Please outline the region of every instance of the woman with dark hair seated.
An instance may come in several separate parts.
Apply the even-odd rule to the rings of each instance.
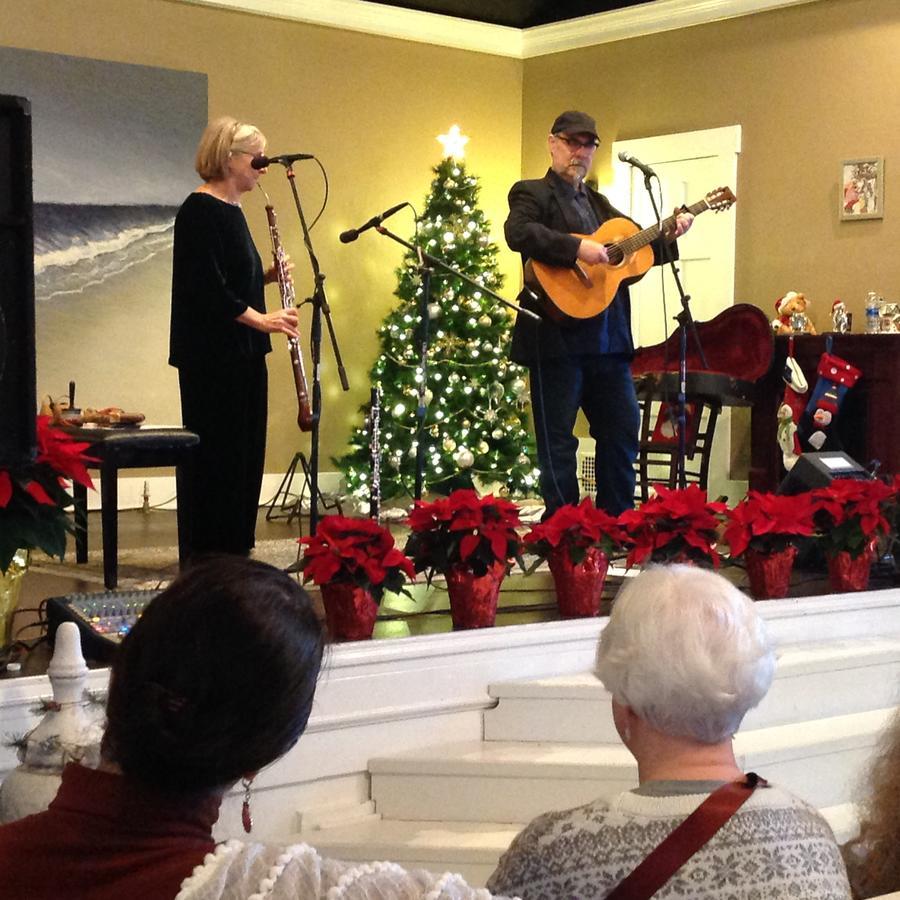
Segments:
[[[285,847],[231,841],[217,846],[211,835],[223,795],[240,780],[248,787],[257,772],[287,752],[303,732],[310,714],[323,650],[322,629],[304,590],[286,574],[268,565],[239,557],[221,557],[192,567],[151,603],[122,644],[112,668],[101,767],[95,771],[72,763],[65,769],[60,790],[47,811],[0,827],[0,895],[35,900],[145,900],[265,897],[270,898],[411,897],[490,897],[449,874],[438,880],[424,872],[409,873],[389,862],[355,866],[324,859],[304,843]],[[251,823],[245,799],[245,828]]]
[[[842,847],[847,866],[854,897],[863,900],[894,892],[900,892],[900,714],[897,714],[881,739],[873,767],[869,775],[870,789],[869,794],[861,809],[859,835]]]
[[[541,815],[518,836],[487,883],[490,890],[520,894],[525,900],[562,898],[636,900],[646,897],[745,900],[848,900],[850,893],[845,870],[831,828],[812,806],[753,775],[744,776],[736,762],[732,739],[747,711],[760,702],[770,686],[775,666],[774,654],[754,604],[723,577],[689,565],[651,568],[629,582],[616,599],[598,650],[597,675],[612,696],[612,714],[620,737],[637,762],[639,788],[575,809]]]

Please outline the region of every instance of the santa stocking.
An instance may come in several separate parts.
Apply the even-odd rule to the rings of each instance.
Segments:
[[[841,449],[840,442],[834,424],[844,399],[848,390],[853,387],[861,375],[861,371],[840,358],[831,354],[831,338],[826,340],[826,351],[821,357],[817,370],[818,380],[799,424],[798,434],[804,448],[818,451],[824,449]]]

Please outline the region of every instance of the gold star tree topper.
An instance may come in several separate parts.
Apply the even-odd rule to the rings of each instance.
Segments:
[[[454,124],[449,128],[448,132],[437,136],[437,140],[442,144],[444,157],[450,157],[457,160],[462,160],[464,156],[464,149],[469,140],[469,136],[463,135],[458,125]]]

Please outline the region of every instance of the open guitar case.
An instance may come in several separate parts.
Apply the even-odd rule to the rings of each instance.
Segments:
[[[697,333],[709,368],[704,369],[694,334],[688,329],[687,347],[685,475],[687,481],[707,490],[712,444],[717,421],[724,406],[750,406],[753,400],[755,382],[767,373],[774,355],[774,336],[767,315],[758,307],[748,304],[735,304],[707,322],[696,322]],[[651,484],[660,483],[673,488],[677,486],[677,455],[678,451],[677,414],[680,334],[677,328],[664,343],[638,348],[631,366],[641,411],[640,446],[636,463],[637,499],[647,501]]]

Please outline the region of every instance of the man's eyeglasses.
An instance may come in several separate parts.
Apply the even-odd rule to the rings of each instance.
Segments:
[[[563,142],[572,150],[581,149],[596,149],[599,145],[600,141],[596,139],[582,140],[567,136],[563,134],[557,134],[553,136]]]

